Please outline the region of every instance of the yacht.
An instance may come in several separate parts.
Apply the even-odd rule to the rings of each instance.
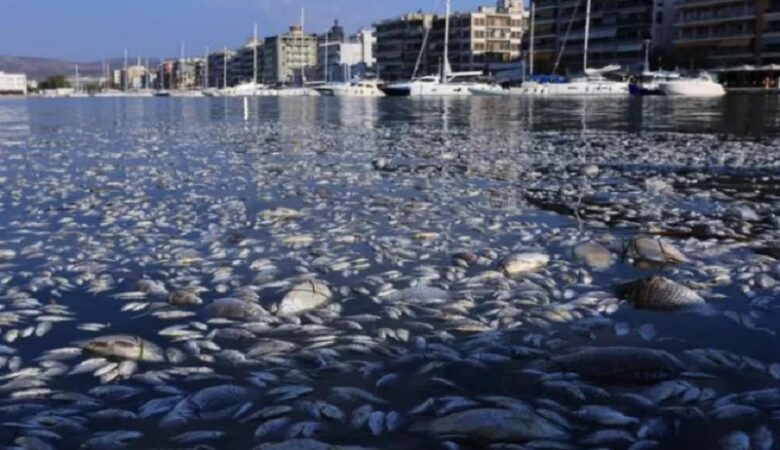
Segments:
[[[380,88],[380,83],[375,80],[359,80],[349,84],[335,83],[328,83],[314,89],[321,95],[325,96],[348,97],[382,97],[386,95]]]
[[[443,68],[440,76],[431,75],[415,78],[407,82],[391,84],[384,87],[383,91],[390,96],[468,96],[472,94],[472,89],[479,89],[489,87],[488,83],[482,82],[479,78],[483,76],[483,72],[453,72],[448,59],[451,0],[446,0],[446,13],[445,18]],[[426,38],[423,44],[424,49],[427,38]]]
[[[629,87],[631,95],[643,96],[654,95],[664,95],[660,88],[660,85],[665,82],[680,79],[680,74],[675,72],[658,71],[656,72],[644,71],[635,81],[631,83]]]
[[[614,81],[607,78],[603,75],[619,69],[611,66],[603,69],[588,69],[585,75],[577,78],[567,79],[549,76],[545,77],[535,77],[531,80],[523,82],[521,86],[505,88],[494,86],[470,88],[473,94],[483,96],[576,96],[621,96],[629,94],[629,86],[627,82]]]
[[[659,89],[664,95],[671,96],[702,97],[719,97],[726,94],[726,91],[722,84],[716,82],[709,74],[703,73],[695,78],[682,78],[666,81],[659,84]]]
[[[417,78],[409,82],[392,84],[383,88],[386,95],[393,96],[466,96],[471,95],[473,90],[478,90],[490,88],[490,84],[480,81],[479,78],[483,76],[482,72],[456,72],[449,73],[443,78],[431,75]]]

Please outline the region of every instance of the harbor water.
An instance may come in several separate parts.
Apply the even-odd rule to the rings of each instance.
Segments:
[[[447,99],[373,98],[148,98],[0,99],[0,447],[31,449],[199,448],[285,450],[374,449],[771,449],[780,434],[780,343],[777,311],[780,306],[780,96],[729,95],[720,99],[626,98],[587,99],[478,97]]]

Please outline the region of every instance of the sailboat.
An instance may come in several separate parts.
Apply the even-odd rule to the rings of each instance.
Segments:
[[[462,72],[453,72],[448,59],[451,0],[446,0],[446,9],[444,39],[444,46],[443,65],[440,76],[431,75],[415,78],[408,82],[389,84],[382,89],[388,96],[466,96],[471,95],[473,90],[488,88],[488,84],[479,80],[483,75],[482,71]]]
[[[616,96],[629,95],[629,82],[609,80],[605,75],[620,70],[621,66],[613,65],[598,69],[588,68],[588,55],[590,28],[591,10],[592,0],[587,0],[583,56],[583,75],[562,81],[553,76],[532,77],[532,81],[526,81],[520,88],[512,88],[501,91],[497,91],[495,87],[487,89],[478,89],[474,92],[481,95],[531,95],[560,96]],[[530,55],[533,62],[533,49]],[[533,47],[533,37],[531,44]]]

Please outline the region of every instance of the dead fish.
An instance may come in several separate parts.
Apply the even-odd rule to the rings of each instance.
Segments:
[[[163,350],[155,344],[138,336],[124,335],[109,335],[91,339],[82,344],[82,348],[86,351],[98,356],[111,357],[136,361],[161,362],[165,360]]]
[[[140,432],[134,431],[117,430],[112,432],[102,433],[97,436],[86,441],[82,444],[81,448],[92,450],[109,450],[126,447],[131,445],[128,441],[140,439],[144,435]]]
[[[537,439],[562,440],[568,439],[569,435],[563,428],[529,411],[523,412],[504,409],[474,409],[453,414],[433,421],[428,428],[430,434],[440,437],[463,437],[488,442],[513,441],[523,442]]]
[[[541,269],[549,263],[550,257],[546,253],[538,252],[527,252],[515,254],[505,259],[501,264],[501,269],[510,277],[516,277],[526,273],[535,271]]]
[[[627,416],[620,412],[609,407],[597,405],[590,405],[581,407],[575,414],[576,416],[586,421],[602,425],[615,426],[620,426],[634,424],[640,422],[636,418]]]
[[[617,289],[618,296],[627,300],[639,308],[655,310],[671,310],[700,305],[705,304],[705,300],[694,291],[664,277],[655,276],[649,278],[621,285]]]
[[[631,240],[624,250],[624,257],[628,257],[633,259],[641,265],[642,263],[659,264],[676,264],[687,263],[688,261],[684,254],[670,243],[664,240],[644,237],[640,237]]]
[[[278,306],[277,315],[282,316],[294,316],[318,308],[327,303],[331,300],[332,294],[328,286],[323,282],[316,280],[309,280],[294,287],[291,291],[287,293]]]
[[[236,320],[252,320],[267,315],[267,312],[258,304],[248,302],[235,298],[223,298],[215,300],[203,308],[202,312],[205,316],[213,318],[218,318]]]
[[[576,261],[593,269],[602,270],[612,266],[614,259],[612,253],[607,249],[599,244],[590,242],[577,245],[572,249],[572,253]]]
[[[648,383],[666,380],[674,378],[683,372],[683,367],[679,360],[666,351],[634,347],[588,347],[567,355],[553,356],[549,362],[543,364],[564,372],[574,372],[588,380],[621,383]]]
[[[165,428],[179,427],[194,421],[211,421],[225,419],[234,415],[245,403],[250,402],[254,395],[249,389],[233,385],[221,385],[204,389],[183,399],[167,414],[160,420],[160,427]]]

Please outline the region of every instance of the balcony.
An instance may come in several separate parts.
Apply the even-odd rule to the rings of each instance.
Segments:
[[[677,44],[702,43],[710,41],[735,40],[742,39],[747,39],[747,40],[755,38],[755,34],[751,31],[741,31],[737,32],[726,32],[704,33],[693,35],[675,37],[674,43]]]
[[[700,7],[709,7],[728,4],[747,3],[753,3],[746,0],[678,0],[676,4],[675,3],[675,8],[679,10],[684,9]]]
[[[679,16],[674,26],[679,27],[698,25],[705,25],[711,23],[731,22],[749,20],[754,20],[756,16],[755,8],[730,8],[718,10],[714,12],[709,11],[697,14],[690,14],[684,13]]]

